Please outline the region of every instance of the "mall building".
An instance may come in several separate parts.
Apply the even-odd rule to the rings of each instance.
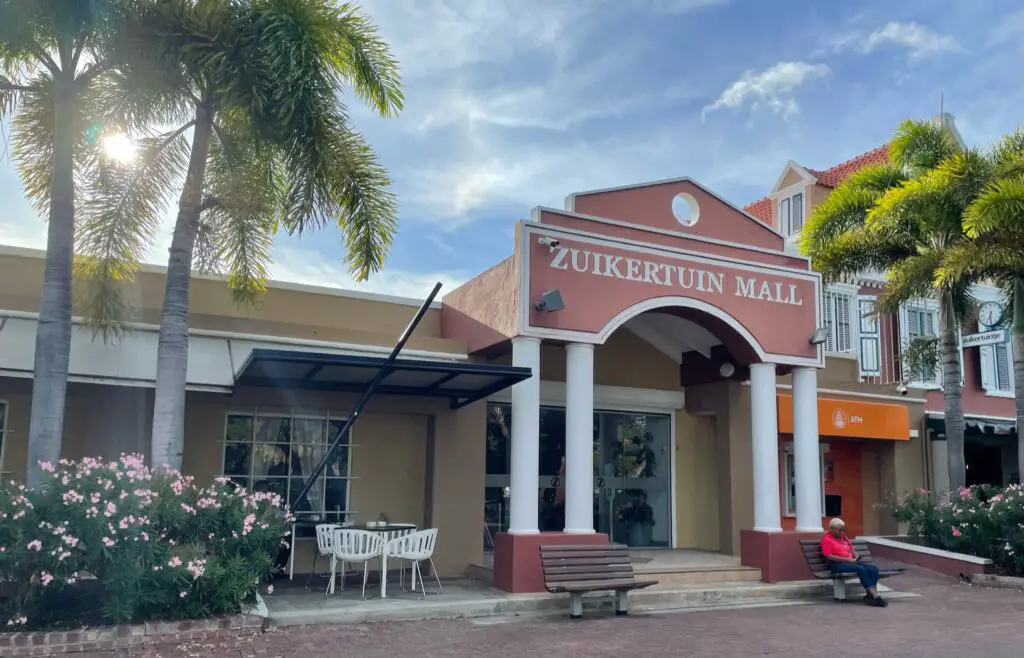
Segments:
[[[854,534],[886,534],[897,529],[881,505],[891,495],[929,484],[929,453],[923,437],[925,400],[919,391],[864,378],[862,359],[830,351],[851,328],[830,311],[827,292],[805,258],[794,254],[782,232],[687,178],[569,195],[564,209],[538,208],[517,226],[510,256],[435,302],[298,513],[307,520],[388,519],[440,529],[435,563],[442,576],[458,576],[474,565],[493,564],[494,584],[513,592],[539,589],[539,544],[619,542],[638,548],[695,549],[738,556],[770,581],[791,578],[800,536],[819,536],[828,517],[842,515]],[[197,275],[192,282],[184,470],[205,483],[222,474],[247,486],[295,495],[422,301],[274,282],[257,308],[236,308],[223,280]],[[163,270],[145,267],[132,288],[139,321],[117,342],[96,341],[81,323],[74,327],[63,448],[67,458],[148,451]],[[44,262],[42,252],[6,248],[0,259],[0,409],[3,471],[19,479],[25,472],[35,323]],[[883,331],[867,317],[854,336],[869,342]],[[296,570],[309,569],[312,553],[299,540]]]

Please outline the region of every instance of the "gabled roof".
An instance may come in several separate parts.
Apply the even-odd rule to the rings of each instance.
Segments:
[[[818,184],[831,189],[837,187],[847,178],[854,173],[868,166],[882,164],[888,161],[888,144],[885,144],[824,170],[806,168],[806,170],[814,176]],[[769,225],[772,220],[772,211],[773,203],[771,198],[766,196],[745,206],[743,210]]]
[[[820,185],[831,188],[838,187],[847,177],[868,166],[883,164],[888,162],[888,143],[825,170],[808,169],[815,177]]]

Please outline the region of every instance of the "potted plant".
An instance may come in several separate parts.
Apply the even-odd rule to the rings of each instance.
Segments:
[[[629,496],[629,500],[617,509],[617,518],[625,527],[627,535],[627,545],[634,547],[650,546],[652,542],[652,530],[655,523],[653,509],[647,502],[647,495],[644,490],[636,489],[631,489],[624,492]]]

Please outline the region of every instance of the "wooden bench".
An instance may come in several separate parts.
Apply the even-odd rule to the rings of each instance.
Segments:
[[[834,573],[830,568],[828,562],[822,553],[820,540],[809,539],[799,541],[808,566],[816,579],[829,579],[833,581],[833,592],[835,601],[840,602],[846,601],[846,583],[857,578],[856,574]],[[862,563],[874,563],[868,544],[860,540],[853,540],[851,543],[855,552],[860,556]],[[903,568],[879,568],[879,576],[881,580],[907,571]]]
[[[602,545],[544,545],[540,547],[546,590],[552,593],[570,593],[570,618],[578,619],[582,617],[582,595],[587,592],[604,591],[616,591],[615,615],[628,615],[628,591],[656,585],[658,581],[637,581],[627,546],[615,544]]]

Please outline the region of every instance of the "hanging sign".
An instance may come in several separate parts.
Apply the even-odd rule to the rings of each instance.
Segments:
[[[1009,341],[1009,330],[1004,328],[996,330],[983,332],[962,336],[962,348],[983,346],[1003,343]]]

